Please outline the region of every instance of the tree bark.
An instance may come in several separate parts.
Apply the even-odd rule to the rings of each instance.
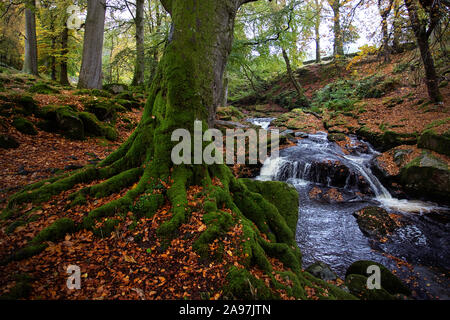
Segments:
[[[341,28],[340,15],[340,11],[341,5],[340,0],[328,0],[329,3],[333,11],[334,16],[333,20],[334,24],[333,28],[334,36],[333,54],[335,57],[344,55],[343,40],[343,36]]]
[[[141,85],[144,83],[145,65],[145,58],[144,35],[144,6],[145,0],[136,0],[136,14],[135,18],[136,34],[136,58],[134,75],[132,83],[134,85]]]
[[[316,63],[320,63],[321,62],[320,43],[320,27],[321,17],[322,5],[323,4],[319,3],[319,0],[315,0],[314,4],[315,8],[314,7],[315,13],[314,25],[315,37],[315,42],[316,48],[315,46]]]
[[[400,48],[401,26],[400,15],[400,4],[398,0],[394,0],[393,5],[394,16],[393,19],[393,44],[392,48],[395,53],[400,53],[401,49]]]
[[[283,57],[285,61],[288,75],[291,81],[291,82],[294,86],[299,98],[306,102],[307,100],[307,98],[305,97],[303,89],[297,80],[293,72],[291,67],[289,58],[284,48],[282,50]]]
[[[35,75],[38,75],[38,64],[37,59],[38,54],[37,49],[36,23],[35,16],[35,11],[36,9],[35,4],[35,0],[30,0],[26,2],[25,17],[25,57],[23,69],[23,72]]]
[[[98,89],[102,89],[102,52],[103,46],[104,28],[106,9],[106,0],[88,0],[88,4],[87,15],[85,25],[85,31],[83,47],[82,62],[78,84],[78,88]]]
[[[67,57],[68,51],[69,53],[68,46],[69,29],[65,26],[62,32],[61,37],[61,50],[60,71],[60,84],[64,86],[69,86],[70,84],[68,77]]]
[[[410,19],[411,25],[415,35],[420,52],[425,71],[425,81],[429,97],[432,102],[438,102],[442,101],[442,97],[439,90],[439,83],[437,73],[435,68],[434,61],[430,49],[428,39],[429,41],[429,34],[427,31],[427,26],[426,22],[422,22],[419,18],[417,4],[412,0],[405,0],[405,4],[407,8]]]

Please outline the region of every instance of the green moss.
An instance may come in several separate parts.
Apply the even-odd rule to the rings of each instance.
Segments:
[[[44,243],[40,243],[42,244],[38,244],[34,245],[32,244],[25,247],[17,251],[14,255],[12,259],[13,260],[18,261],[23,260],[38,254],[45,250],[48,246],[48,244]]]
[[[433,129],[429,129],[424,131],[420,137],[418,141],[418,147],[432,150],[445,155],[450,156],[450,134],[449,132],[442,134],[437,134]],[[436,123],[437,126],[441,123]]]
[[[68,233],[75,231],[76,227],[74,221],[68,218],[61,218],[48,227],[42,230],[33,238],[32,243],[37,244],[41,243],[45,241],[55,241],[60,239],[64,237]]]
[[[363,276],[359,274],[351,274],[346,277],[345,285],[349,288],[350,292],[360,299],[367,300],[395,300],[395,297],[387,292],[384,288],[378,289],[367,289],[367,277]]]
[[[155,214],[157,210],[164,202],[164,196],[161,194],[150,194],[141,196],[131,208],[132,212],[138,217],[144,216],[150,219]]]
[[[31,96],[27,95],[22,95],[18,94],[20,95],[15,95],[11,96],[11,102],[15,104],[17,108],[17,111],[25,115],[29,115],[36,114],[38,110],[38,107],[35,101]]]
[[[57,89],[43,82],[37,82],[31,87],[27,90],[31,93],[46,94],[56,94],[61,92]]]
[[[85,107],[87,111],[96,115],[97,118],[102,121],[115,121],[117,114],[117,105],[110,101],[102,100],[92,100],[85,103]]]
[[[346,274],[346,278],[351,275],[358,275],[362,276],[367,277],[368,275],[367,271],[369,267],[375,265],[379,267],[381,272],[381,287],[391,294],[393,295],[398,294],[411,295],[411,291],[405,286],[401,280],[390,272],[387,268],[380,264],[372,261],[363,260],[355,262],[347,269]],[[364,288],[366,285],[367,281],[364,282]],[[357,281],[360,282],[360,280]]]
[[[37,135],[37,131],[34,126],[33,123],[26,119],[22,118],[15,118],[12,123],[13,126],[20,132],[24,134],[33,135]]]
[[[78,95],[87,95],[95,97],[101,97],[110,98],[112,95],[108,92],[103,90],[97,89],[79,89],[73,94]]]
[[[61,132],[65,136],[72,139],[76,139],[80,140],[84,139],[84,126],[82,120],[78,117],[78,113],[72,108],[68,106],[62,106],[50,105],[45,107],[40,110],[39,115],[42,119],[47,120],[43,123],[37,124],[41,129],[52,132]]]
[[[113,101],[124,108],[125,108],[125,111],[134,109],[138,109],[141,105],[141,103],[135,100],[116,99],[116,100]]]
[[[78,112],[78,117],[82,120],[86,134],[94,136],[104,136],[109,140],[113,141],[117,140],[118,136],[116,129],[108,125],[101,123],[94,114],[86,112]]]
[[[280,298],[274,295],[270,289],[266,287],[263,281],[259,279],[257,279],[246,270],[244,269],[238,269],[232,266],[228,273],[227,278],[227,284],[224,288],[223,292],[223,296],[233,300],[268,300]]]

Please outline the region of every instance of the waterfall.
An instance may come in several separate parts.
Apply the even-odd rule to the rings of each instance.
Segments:
[[[369,196],[373,193],[373,199],[379,202],[382,207],[403,212],[428,212],[436,210],[448,210],[433,204],[420,201],[401,200],[393,197],[388,190],[371,171],[370,162],[377,153],[368,144],[365,153],[357,151],[349,155],[344,153],[336,144],[327,140],[325,133],[310,134],[308,139],[299,140],[298,145],[281,151],[280,157],[266,159],[260,172],[260,176],[255,179],[266,181],[271,180],[285,181],[297,186],[305,186],[312,183],[325,187],[336,188],[346,192],[355,193],[361,193]]]

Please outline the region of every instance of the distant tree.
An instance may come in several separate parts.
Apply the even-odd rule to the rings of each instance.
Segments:
[[[102,88],[102,57],[103,43],[106,8],[106,0],[88,0],[88,4],[83,47],[82,61],[78,85],[79,88],[100,89]]]
[[[333,50],[333,54],[335,57],[344,55],[344,47],[343,34],[341,26],[341,9],[344,3],[340,0],[326,0],[332,9],[333,13],[333,31],[334,35]]]
[[[36,19],[35,15],[36,9],[36,5],[35,0],[27,0],[25,3],[26,8],[25,9],[25,56],[23,68],[23,72],[35,75],[38,75],[38,54],[37,47],[36,24]]]
[[[433,57],[430,50],[429,39],[432,33],[438,24],[443,14],[449,10],[449,6],[443,4],[439,1],[417,0],[405,0],[405,4],[408,11],[411,27],[413,29],[420,52],[425,71],[425,80],[430,100],[434,102],[440,102],[442,99],[439,89],[439,83]]]
[[[378,0],[378,7],[381,18],[381,22],[383,41],[383,48],[384,62],[389,63],[390,61],[390,50],[389,43],[390,37],[388,23],[388,18],[391,12],[393,4],[393,0]]]

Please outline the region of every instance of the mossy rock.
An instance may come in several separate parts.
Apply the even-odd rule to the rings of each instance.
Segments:
[[[114,127],[101,123],[94,114],[86,112],[81,112],[77,114],[83,123],[85,132],[87,135],[98,136],[104,136],[109,140],[114,141],[118,139],[118,134]]]
[[[366,140],[379,150],[383,152],[391,149],[398,146],[403,145],[413,145],[417,143],[417,135],[414,133],[399,133],[392,131],[387,131],[383,132],[373,131],[365,126],[361,126],[356,132],[356,134]]]
[[[423,132],[418,141],[418,147],[427,149],[435,151],[441,154],[446,154],[444,155],[450,156],[450,132],[446,132],[443,134],[437,134],[434,130],[430,129]]]
[[[63,238],[67,234],[75,231],[76,229],[75,222],[68,218],[61,218],[48,227],[42,230],[33,238],[32,243],[37,244],[41,243],[45,241],[55,241]]]
[[[326,264],[322,262],[318,261],[310,265],[307,269],[306,267],[306,271],[313,275],[315,277],[321,279],[325,281],[334,281],[338,278],[337,277],[336,273]]]
[[[388,212],[382,208],[378,207],[368,207],[358,211],[353,214],[357,220],[358,225],[360,229],[366,236],[373,237],[380,239],[390,234],[398,228],[396,222],[390,217]]]
[[[38,110],[38,107],[34,99],[29,95],[14,95],[10,97],[10,101],[15,105],[18,107],[17,112],[25,115],[29,115],[36,114]]]
[[[0,134],[0,148],[7,149],[14,149],[18,148],[20,144],[19,143],[15,138],[9,135],[4,134]]]
[[[24,118],[15,118],[12,123],[13,126],[20,132],[24,134],[31,135],[37,135],[38,132],[37,131],[32,122]]]
[[[57,89],[43,82],[38,82],[28,89],[28,92],[32,93],[43,94],[57,94],[61,92]]]
[[[80,140],[84,139],[84,126],[82,120],[78,117],[78,113],[68,106],[60,106],[50,105],[41,109],[39,115],[42,118],[47,120],[37,125],[42,129],[46,131],[55,132],[61,132],[65,136],[72,139]]]
[[[111,98],[112,97],[111,93],[108,92],[103,90],[97,89],[79,89],[73,94],[78,95],[87,95],[95,97]]]
[[[375,265],[380,268],[381,276],[381,287],[386,290],[389,294],[393,295],[398,294],[403,294],[407,296],[411,296],[411,290],[396,276],[389,271],[386,267],[379,263],[371,261],[364,260],[354,262],[347,270],[346,273],[346,280],[349,275],[359,275],[365,277],[370,276],[367,272],[369,267]],[[367,281],[364,284],[366,287]]]
[[[122,92],[116,95],[116,99],[121,100],[135,100],[133,93],[129,91],[126,91]]]
[[[101,121],[113,121],[116,119],[117,113],[117,106],[116,104],[111,102],[112,101],[98,100],[91,100],[85,104],[85,108],[86,108],[88,112],[95,114],[97,118]]]
[[[116,99],[116,100],[113,101],[127,110],[124,111],[129,110],[136,109],[140,108],[141,104],[141,103],[135,100]]]
[[[244,114],[235,107],[233,106],[229,106],[225,107],[219,107],[217,110],[217,114],[220,119],[226,121],[231,121],[240,120],[244,118]]]
[[[128,90],[128,86],[126,84],[118,83],[109,83],[111,84],[107,84],[103,85],[103,90],[105,90],[113,94],[119,94],[123,92]]]
[[[346,139],[346,135],[342,133],[332,133],[327,136],[327,139],[332,142],[345,141]]]
[[[450,172],[447,164],[429,153],[425,152],[400,169],[400,180],[403,186],[410,192],[419,196],[426,197],[437,200],[448,202],[448,196],[450,193]]]
[[[362,275],[358,274],[351,274],[346,277],[345,284],[352,294],[359,298],[363,300],[396,300],[396,298],[383,288],[379,289],[367,289],[367,282],[368,278]]]

